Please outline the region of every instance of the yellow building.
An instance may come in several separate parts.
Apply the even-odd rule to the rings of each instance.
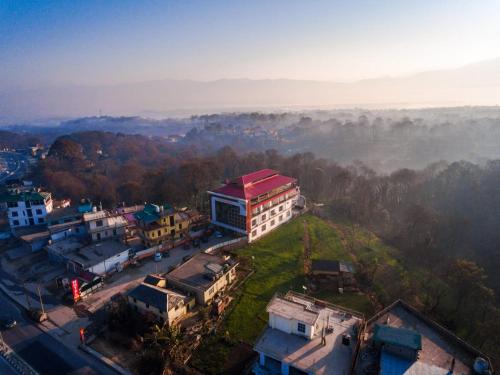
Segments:
[[[153,204],[146,204],[143,210],[135,214],[139,234],[145,246],[149,247],[162,244],[172,240],[178,239],[184,237],[187,233],[189,229],[189,216],[183,212],[178,212],[171,206],[167,204],[160,206]]]

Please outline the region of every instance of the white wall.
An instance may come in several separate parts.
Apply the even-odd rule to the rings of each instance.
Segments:
[[[255,219],[256,225],[252,225],[249,235],[249,243],[257,239],[290,220],[292,217],[292,211],[293,203],[292,198],[288,200],[270,208],[262,212],[254,217],[252,217],[251,224],[253,224]],[[278,211],[280,207],[284,207],[282,211]],[[282,220],[279,220],[280,216],[282,216]],[[274,221],[274,225],[270,224]],[[272,213],[274,210],[274,216]],[[265,220],[263,218],[265,214]]]
[[[34,225],[41,225],[46,223],[46,215],[52,211],[52,200],[50,199],[47,204],[41,205],[31,205],[31,207],[26,207],[25,201],[18,201],[18,207],[8,207],[8,214],[9,224],[11,228],[28,226],[30,225],[29,221],[30,217],[28,216],[27,209],[31,208],[32,212],[32,217],[34,221]],[[18,216],[14,216],[14,212],[16,212]],[[13,223],[17,219],[18,224]],[[40,213],[37,213],[37,210],[40,210]]]
[[[281,331],[289,334],[293,334],[307,337],[310,339],[314,336],[314,327],[298,320],[294,319],[289,319],[270,313],[269,316],[269,326],[272,328],[277,329]],[[298,322],[305,324],[305,333],[299,332],[298,329]]]
[[[115,271],[118,264],[122,264],[126,262],[129,258],[129,249],[128,249],[94,266],[87,269],[87,270],[96,274],[101,275],[106,274],[104,273]]]

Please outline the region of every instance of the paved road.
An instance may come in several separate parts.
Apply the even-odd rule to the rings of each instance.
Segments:
[[[0,357],[0,374],[5,375],[18,375],[8,364],[4,359]]]
[[[21,154],[14,152],[6,151],[2,151],[0,154],[0,183],[3,183],[6,179],[22,178],[26,172],[28,167],[28,161],[27,157]]]
[[[36,370],[42,375],[57,375],[76,374],[95,375],[99,374],[108,375],[116,375],[116,373],[108,367],[87,354],[67,348],[50,335],[39,329],[37,325],[29,321],[15,304],[0,290],[0,311],[2,315],[8,315],[13,317],[19,324],[14,328],[3,331],[3,336],[6,343],[19,355]],[[0,371],[3,370],[0,363]]]

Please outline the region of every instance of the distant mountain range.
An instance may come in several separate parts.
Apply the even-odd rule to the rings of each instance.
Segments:
[[[500,105],[500,58],[449,70],[430,71],[404,77],[375,79],[346,83],[277,79],[261,80],[239,79],[224,79],[206,82],[187,80],[164,80],[103,86],[76,86],[45,87],[29,90],[0,90],[0,124],[54,117],[68,118],[101,114],[112,115],[139,115],[155,117],[224,111],[264,110],[317,108],[364,107],[370,108],[481,105]]]

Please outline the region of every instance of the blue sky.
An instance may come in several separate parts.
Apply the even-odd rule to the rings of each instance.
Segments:
[[[73,83],[90,85],[155,80],[168,78],[206,80],[226,78],[280,78],[347,81],[384,76],[398,76],[431,69],[447,69],[478,61],[500,57],[500,1],[427,0],[415,1],[222,1],[125,1],[62,1],[0,0],[0,85],[30,87]]]

